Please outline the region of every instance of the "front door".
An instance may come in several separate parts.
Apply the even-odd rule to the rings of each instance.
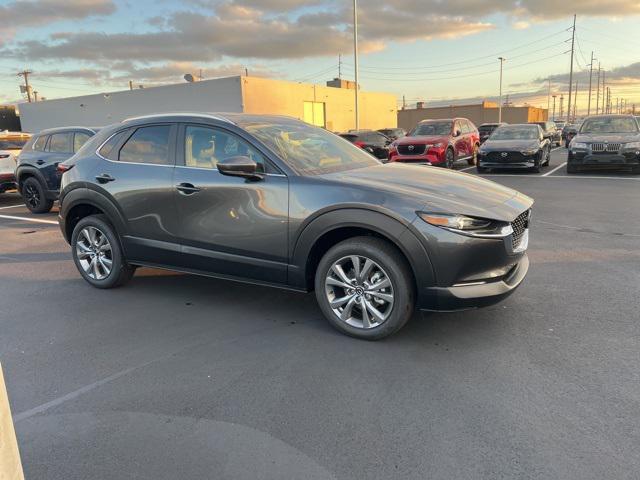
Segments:
[[[270,283],[285,283],[287,279],[288,247],[288,180],[286,176],[275,173],[259,150],[238,135],[223,128],[203,125],[188,124],[181,126],[178,154],[181,158],[175,172],[175,196],[178,215],[177,231],[182,245],[184,267],[203,272],[247,278]],[[254,160],[266,173],[263,179],[258,181],[222,175],[217,169],[217,162],[236,156],[247,156]]]
[[[173,192],[173,174],[175,166],[175,152],[177,124],[157,124],[128,129],[117,133],[103,145],[99,152],[103,160],[98,164],[94,173],[97,187],[119,207],[126,223],[126,230],[122,238],[127,258],[132,261],[159,263],[166,265],[175,265],[180,254],[179,243],[168,227],[174,223],[176,214]]]

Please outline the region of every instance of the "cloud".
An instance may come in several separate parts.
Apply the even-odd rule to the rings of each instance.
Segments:
[[[2,19],[3,37],[7,38],[19,28],[38,26],[53,23],[59,21],[84,19],[88,17],[109,15],[117,11],[113,0],[23,0],[21,1],[12,1],[0,7],[0,19]]]

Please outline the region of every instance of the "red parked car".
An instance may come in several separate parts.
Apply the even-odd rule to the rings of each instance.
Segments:
[[[425,120],[419,123],[407,136],[397,140],[392,143],[389,150],[389,162],[403,162],[415,164],[435,165],[453,169],[454,163],[459,160],[467,160],[469,165],[475,165],[480,142],[478,130],[472,122],[463,118],[449,119]]]

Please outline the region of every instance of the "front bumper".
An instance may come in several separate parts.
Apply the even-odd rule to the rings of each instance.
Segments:
[[[500,302],[512,294],[523,281],[529,269],[529,259],[525,253],[504,277],[496,281],[479,282],[455,285],[450,287],[431,287],[426,289],[425,295],[429,305],[420,309],[428,311],[456,311],[489,306]]]
[[[435,165],[440,165],[445,163],[445,150],[431,149],[421,155],[403,155],[396,152],[390,152],[389,157],[389,162],[399,162],[412,164]]]
[[[587,152],[581,151],[570,150],[568,156],[568,164],[581,168],[600,168],[623,167],[633,167],[640,166],[640,154],[634,151],[624,151],[617,153],[599,153],[595,154]]]
[[[503,161],[499,161],[487,158],[485,155],[478,155],[477,165],[480,167],[494,169],[529,169],[536,166],[537,159],[537,155],[527,156],[519,156],[517,160],[510,159]]]
[[[13,173],[0,173],[0,193],[17,188],[15,174]]]

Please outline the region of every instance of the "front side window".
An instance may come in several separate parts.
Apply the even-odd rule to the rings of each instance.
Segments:
[[[208,127],[194,126],[187,126],[185,130],[185,166],[189,167],[213,169],[217,168],[218,162],[237,156],[244,156],[250,158],[258,164],[260,171],[265,171],[265,161],[262,155],[246,142],[242,139],[234,135],[218,129]]]
[[[123,162],[162,165],[169,165],[170,161],[169,146],[171,129],[171,125],[158,125],[138,128],[122,147],[120,150],[118,159]]]
[[[52,134],[49,143],[48,147],[48,151],[52,153],[73,153],[72,140],[72,133],[68,132],[66,133],[60,133]]]
[[[411,132],[409,136],[446,136],[450,135],[452,128],[451,122],[429,122],[425,123],[421,123]]]
[[[44,135],[39,137],[38,138],[35,142],[33,148],[33,150],[38,151],[44,151],[47,142],[48,136]]]
[[[85,132],[75,132],[74,136],[73,151],[76,152],[88,141],[90,137],[92,136]]]
[[[351,170],[381,164],[373,156],[344,139],[321,128],[311,126],[301,122],[287,122],[277,123],[253,121],[239,122],[243,128],[267,146],[295,171],[301,174],[316,175]]]

